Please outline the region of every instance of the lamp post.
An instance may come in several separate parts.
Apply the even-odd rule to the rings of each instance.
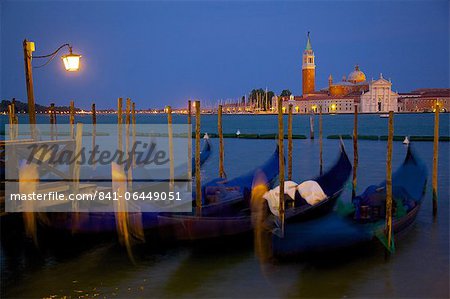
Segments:
[[[39,68],[44,66],[51,62],[56,56],[59,51],[63,48],[67,47],[70,53],[61,57],[64,63],[66,71],[79,71],[79,61],[82,55],[74,54],[72,52],[72,46],[68,44],[63,44],[53,52],[47,55],[37,56],[33,56],[32,54],[35,50],[35,46],[34,42],[29,41],[25,39],[23,42],[24,59],[25,67],[26,84],[27,90],[28,105],[29,121],[30,125],[36,124],[35,103],[33,81],[32,68],[32,58],[39,59],[47,58],[48,60],[43,64],[34,68]],[[34,129],[32,125],[32,135],[34,138]]]

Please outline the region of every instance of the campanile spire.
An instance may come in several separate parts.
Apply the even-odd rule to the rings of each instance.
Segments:
[[[303,53],[302,68],[302,90],[304,95],[312,93],[315,91],[315,58],[314,53],[312,49],[310,37],[310,33],[308,30],[307,37],[307,41],[305,49]]]

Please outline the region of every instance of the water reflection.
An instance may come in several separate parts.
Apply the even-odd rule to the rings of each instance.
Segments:
[[[449,192],[448,187],[449,144],[441,142],[439,165],[439,208],[437,221],[433,222],[432,214],[431,193],[428,189],[416,223],[409,231],[396,241],[396,253],[389,261],[385,261],[383,247],[379,244],[330,253],[284,261],[259,260],[255,255],[261,249],[254,249],[252,234],[216,243],[208,241],[200,245],[188,243],[163,243],[152,233],[145,244],[132,247],[136,265],[131,264],[125,248],[119,245],[116,235],[97,235],[89,237],[38,231],[39,248],[23,236],[23,219],[2,219],[1,261],[2,281],[2,297],[47,297],[53,295],[79,297],[115,297],[232,297],[368,297],[394,297],[400,295],[410,297],[448,297],[449,234],[448,205]],[[226,139],[225,143],[226,157],[226,171],[230,178],[263,163],[273,149],[274,140],[244,140]],[[357,193],[363,191],[366,186],[383,180],[385,171],[386,143],[379,141],[360,141],[360,149]],[[294,140],[294,179],[299,182],[319,173],[317,140]],[[324,139],[324,168],[331,166],[338,152],[338,141]],[[416,153],[431,167],[432,143],[415,143]],[[218,167],[218,151],[213,151],[203,170],[206,177],[215,177]],[[401,164],[405,155],[405,147],[400,143],[394,143],[393,169]],[[348,204],[351,194],[346,189],[340,198]],[[217,140],[211,139],[213,147],[217,149]],[[346,148],[351,150],[351,143],[346,141]]]

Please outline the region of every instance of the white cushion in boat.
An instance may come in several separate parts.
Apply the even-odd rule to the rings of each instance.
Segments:
[[[274,215],[279,216],[278,209],[279,211],[279,196],[280,190],[279,186],[276,187],[266,192],[263,196],[263,198],[267,200],[269,208]],[[284,193],[290,197],[290,198],[295,199],[295,195],[296,189],[298,184],[292,181],[285,181],[284,184]]]
[[[295,192],[298,191],[308,204],[313,205],[317,204],[326,199],[327,197],[320,186],[316,181],[309,180],[304,182],[299,185],[292,181],[286,181],[284,184],[284,193],[290,197],[291,199],[295,200]],[[270,211],[276,216],[279,216],[279,195],[280,191],[278,186],[266,192],[262,197],[267,200]]]
[[[323,191],[321,187],[316,181],[309,180],[304,182],[297,186],[297,189],[302,198],[304,198],[306,202],[311,205],[315,205],[319,203],[327,198],[327,196]]]

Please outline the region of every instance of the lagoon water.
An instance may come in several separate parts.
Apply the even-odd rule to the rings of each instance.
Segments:
[[[339,252],[263,265],[258,262],[253,250],[252,236],[211,242],[174,244],[160,243],[159,238],[149,238],[146,244],[134,247],[135,265],[130,261],[124,248],[118,244],[115,236],[93,237],[89,238],[41,234],[38,247],[18,233],[6,232],[14,229],[3,224],[0,254],[1,266],[1,297],[37,297],[112,298],[149,297],[204,298],[221,297],[272,298],[324,297],[449,298],[449,185],[450,179],[449,142],[441,142],[439,150],[439,189],[438,216],[433,220],[431,198],[432,142],[416,142],[411,145],[428,167],[429,177],[426,194],[416,222],[409,231],[396,241],[396,252],[389,259],[385,259],[383,247],[379,244]],[[225,139],[225,169],[228,177],[235,177],[262,163],[274,151],[276,144],[274,140]],[[386,141],[359,140],[358,194],[368,185],[378,183],[385,178]],[[294,166],[293,180],[300,181],[316,176],[319,170],[319,141],[308,140],[294,140],[293,162]],[[277,133],[277,118],[272,115],[224,115],[224,133],[235,133],[238,129],[243,133]],[[395,135],[433,135],[433,114],[402,114],[395,116]],[[323,126],[324,135],[352,133],[353,115],[325,115]],[[387,135],[387,120],[376,115],[360,115],[359,120],[359,133],[367,135]],[[212,139],[213,153],[202,169],[202,179],[207,180],[216,177],[218,166],[218,139]],[[325,169],[333,164],[339,152],[339,140],[323,139]],[[307,116],[294,116],[294,134],[309,135],[309,120]],[[407,148],[400,142],[394,142],[393,157],[393,170],[401,164]],[[201,118],[203,132],[217,132],[216,115],[206,115]],[[137,115],[137,123],[166,123],[165,115]],[[449,136],[449,114],[441,114],[440,135]],[[116,115],[98,115],[98,123],[115,123]],[[353,155],[351,140],[345,140],[345,146],[351,160]],[[351,193],[348,187],[341,197],[342,202],[349,202]],[[174,123],[186,123],[186,116],[174,115]],[[77,116],[76,121],[90,123],[90,116]],[[38,123],[48,123],[48,117],[39,115]],[[58,117],[58,123],[68,123],[68,117]],[[26,123],[25,115],[21,115],[18,122]],[[2,123],[8,119],[0,116]],[[316,138],[318,120],[316,116]]]

